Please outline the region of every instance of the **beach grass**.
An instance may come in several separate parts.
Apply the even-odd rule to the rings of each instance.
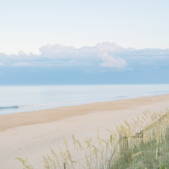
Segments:
[[[116,126],[116,130],[108,130],[110,133],[109,137],[105,140],[101,139],[98,131],[97,134],[97,143],[93,142],[91,138],[84,139],[83,143],[76,139],[75,136],[72,136],[73,148],[70,149],[70,147],[65,137],[63,137],[65,148],[59,148],[60,153],[56,154],[52,148],[51,151],[51,155],[43,156],[44,162],[44,168],[47,169],[82,169],[80,168],[87,169],[165,169],[169,168],[169,116],[169,111],[168,108],[166,112],[152,113],[152,114],[148,111],[144,112],[142,117],[135,119],[131,122],[124,121],[124,124]],[[33,169],[33,167],[27,163],[27,159],[16,158],[21,162],[25,169]]]
[[[169,131],[167,130],[165,137],[165,139],[162,139],[159,144],[155,138],[148,142],[144,143],[143,142],[138,145],[140,146],[134,146],[136,147],[127,150],[123,150],[123,151],[118,160],[115,161],[117,162],[112,163],[110,168],[113,169],[164,169],[169,168]]]

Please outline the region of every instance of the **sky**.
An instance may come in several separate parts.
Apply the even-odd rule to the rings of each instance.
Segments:
[[[117,1],[113,0],[84,0],[61,0],[31,0],[27,1],[23,0],[6,0],[1,2],[0,9],[0,85],[29,84],[118,84],[163,83],[169,83],[169,16],[169,1],[165,0],[144,0],[140,1],[132,0],[121,0]]]

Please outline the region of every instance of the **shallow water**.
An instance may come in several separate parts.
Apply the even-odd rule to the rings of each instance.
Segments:
[[[28,111],[45,109],[57,107],[75,105],[84,104],[96,102],[110,101],[123,99],[140,97],[147,96],[151,96],[165,94],[169,94],[169,84],[165,84],[163,85],[67,85],[45,86],[0,86],[0,115]]]

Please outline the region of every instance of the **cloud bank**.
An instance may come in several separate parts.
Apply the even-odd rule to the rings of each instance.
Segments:
[[[169,49],[145,49],[137,50],[133,48],[124,48],[114,43],[105,42],[103,43],[99,43],[95,46],[85,46],[81,48],[76,48],[72,46],[66,46],[58,44],[52,45],[50,44],[40,47],[40,55],[36,55],[32,53],[28,54],[28,55],[22,51],[19,52],[18,55],[7,55],[3,53],[0,53],[0,66],[23,66],[21,67],[28,66],[38,66],[42,67],[46,66],[53,67],[71,67],[81,69],[86,69],[90,68],[103,70],[125,70],[144,69],[149,66],[154,66],[158,68],[160,66],[164,66],[168,65],[169,57]]]

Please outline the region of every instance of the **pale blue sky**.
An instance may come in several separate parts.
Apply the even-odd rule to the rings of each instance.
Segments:
[[[169,48],[169,0],[143,0],[139,1],[135,0],[83,0],[4,0],[0,2],[0,52],[8,54],[16,54],[21,50],[27,53],[32,52],[36,54],[40,54],[39,48],[47,44],[59,44],[69,46],[74,46],[77,48],[84,46],[94,46],[99,42],[113,42],[125,48],[132,47],[137,49],[148,48]]]

